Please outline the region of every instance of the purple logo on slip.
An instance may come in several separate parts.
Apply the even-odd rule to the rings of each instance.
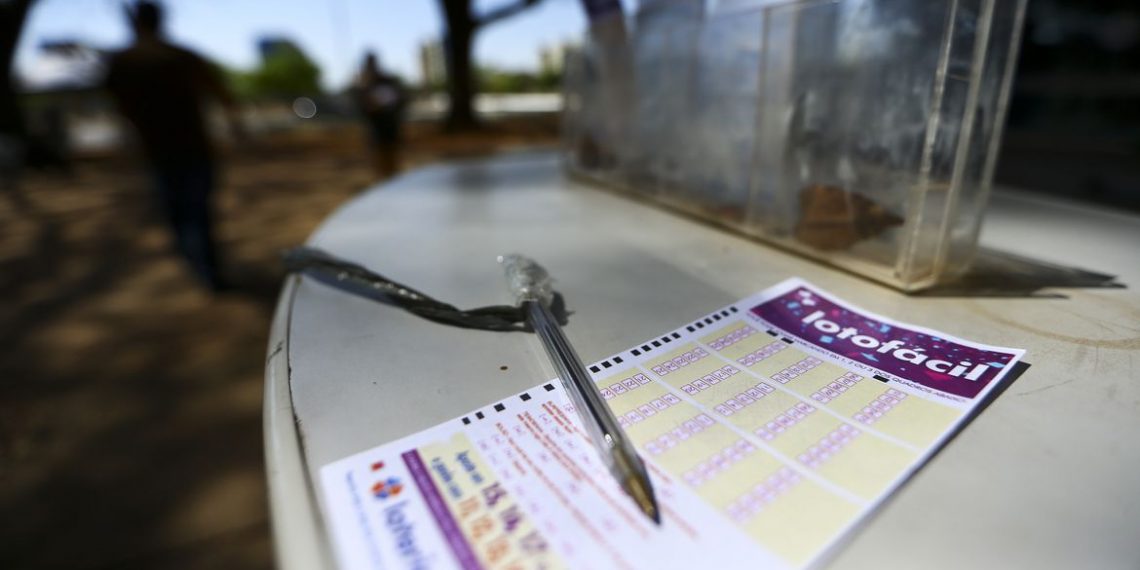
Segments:
[[[789,292],[752,308],[752,312],[774,325],[812,344],[877,369],[949,394],[971,398],[977,395],[1008,365],[1015,355],[1011,353],[980,349],[926,333],[883,322],[844,307],[805,287],[798,287]]]

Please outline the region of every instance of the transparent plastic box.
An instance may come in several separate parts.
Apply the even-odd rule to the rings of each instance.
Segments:
[[[997,156],[1026,0],[808,0],[793,2],[722,0],[711,6],[691,0],[642,1],[628,47],[609,45],[603,50],[584,50],[582,60],[629,57],[632,62],[632,88],[621,91],[630,100],[619,106],[594,95],[613,75],[567,75],[567,101],[577,101],[577,114],[567,113],[568,166],[572,171],[621,190],[641,194],[748,234],[906,290],[918,290],[951,279],[967,269],[973,256]],[[593,143],[607,159],[604,164],[582,160],[582,132],[609,132],[609,139]],[[616,122],[614,108],[629,109],[630,123],[622,132],[605,126]]]
[[[641,3],[635,19],[632,43],[634,114],[629,149],[624,155],[626,163],[624,171],[634,190],[656,195],[666,188],[674,188],[683,183],[686,175],[685,162],[688,122],[673,120],[673,117],[686,116],[691,112],[690,88],[694,75],[693,49],[702,25],[703,5],[702,0],[658,0]]]

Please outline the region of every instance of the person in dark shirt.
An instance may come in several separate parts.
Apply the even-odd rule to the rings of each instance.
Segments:
[[[240,134],[234,99],[211,64],[190,50],[168,43],[162,33],[163,12],[158,4],[141,0],[126,10],[135,35],[135,43],[110,57],[105,84],[122,115],[133,125],[142,150],[153,173],[159,197],[171,224],[178,249],[201,279],[215,291],[224,288],[213,238],[211,200],[216,181],[215,157],[206,123],[206,104],[211,100],[223,104],[236,134]]]
[[[373,154],[373,166],[378,176],[385,178],[395,175],[399,166],[399,156],[403,115],[407,100],[406,91],[398,78],[383,72],[380,68],[377,56],[368,52],[354,88],[356,101],[368,125]]]

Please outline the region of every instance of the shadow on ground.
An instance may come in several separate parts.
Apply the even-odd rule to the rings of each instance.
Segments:
[[[215,296],[204,292],[170,250],[166,232],[152,212],[145,179],[129,161],[111,157],[79,163],[72,178],[30,177],[22,191],[26,204],[0,196],[0,297],[0,514],[0,568],[267,568],[273,566],[262,453],[261,412],[263,361],[270,318],[281,278],[277,252],[302,241],[327,214],[372,182],[355,128],[341,127],[295,131],[266,138],[228,158],[224,189],[219,195],[220,240],[234,291]],[[484,134],[444,138],[426,126],[412,133],[406,162],[412,166],[445,157],[474,156],[513,146],[551,144],[555,139],[553,124],[505,123]]]
[[[972,265],[965,273],[954,280],[917,293],[918,296],[939,297],[1015,297],[1068,298],[1065,294],[1054,290],[1058,288],[1125,288],[1125,285],[1116,281],[1116,276],[1046,262],[1007,252],[983,247],[979,249]]]

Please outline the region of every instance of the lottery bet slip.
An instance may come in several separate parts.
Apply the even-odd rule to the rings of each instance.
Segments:
[[[608,568],[802,568],[820,564],[866,517],[923,464],[1009,374],[1025,351],[984,345],[865,312],[801,280],[792,279],[589,366],[600,390],[647,463],[663,514],[661,526],[653,525],[621,490],[597,455],[557,379],[423,431],[321,467],[321,502],[338,565],[348,569]]]

